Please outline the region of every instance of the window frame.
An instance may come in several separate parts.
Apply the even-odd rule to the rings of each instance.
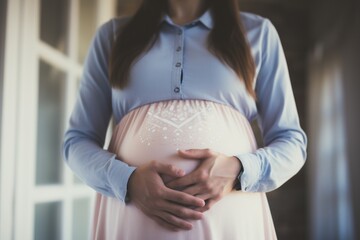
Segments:
[[[75,199],[87,198],[91,200],[91,207],[94,203],[94,191],[85,185],[74,183],[74,175],[68,167],[62,161],[62,182],[58,184],[44,185],[35,185],[38,104],[39,62],[42,60],[54,67],[64,71],[66,75],[65,114],[62,120],[62,129],[66,129],[70,115],[76,99],[78,81],[81,77],[82,67],[78,60],[79,6],[81,0],[69,0],[68,39],[68,50],[66,54],[62,53],[40,40],[39,34],[40,20],[40,0],[12,0],[7,2],[4,63],[4,73],[1,129],[0,176],[0,225],[1,239],[6,240],[14,239],[25,240],[34,238],[35,204],[58,201],[62,203],[61,234],[60,239],[72,239],[72,206]],[[96,0],[96,28],[115,15],[116,0]]]

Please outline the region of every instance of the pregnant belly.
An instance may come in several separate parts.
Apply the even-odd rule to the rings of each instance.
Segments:
[[[153,160],[165,163],[170,163],[182,168],[188,173],[198,166],[199,160],[193,160],[180,158],[177,154],[177,149],[191,149],[189,148],[201,149],[208,148],[226,155],[234,155],[253,151],[256,147],[254,136],[250,126],[246,118],[239,112],[230,107],[212,102],[200,100],[170,100],[172,101],[158,102],[143,106],[133,110],[126,115],[115,128],[109,148],[109,150],[117,154],[118,158],[132,166],[138,166]]]
[[[249,124],[244,116],[230,107],[212,102],[196,100],[173,100],[145,105],[129,112],[115,128],[110,144],[109,150],[115,153],[119,159],[133,166],[139,166],[152,160],[173,164],[183,169],[188,173],[194,170],[200,161],[180,158],[177,154],[177,149],[200,148],[208,148],[226,155],[233,155],[254,151],[256,147],[254,136]],[[234,191],[224,197],[209,210],[205,212],[201,220],[193,221],[193,230],[173,232],[163,228],[137,208],[132,202],[126,203],[98,194],[96,203],[93,235],[93,239],[155,239],[162,240],[169,239],[180,240],[197,239],[201,240],[230,239],[272,239],[276,238],[266,197],[264,193],[248,193],[240,191]]]

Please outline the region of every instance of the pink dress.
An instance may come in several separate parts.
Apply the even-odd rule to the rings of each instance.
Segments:
[[[152,160],[175,164],[189,173],[197,166],[198,161],[194,160],[182,159],[176,155],[176,149],[201,148],[209,148],[213,150],[230,156],[253,151],[257,148],[255,139],[249,122],[240,112],[228,106],[210,101],[198,100],[171,100],[144,105],[129,112],[116,126],[109,147],[109,151],[116,153],[118,158],[133,166],[137,166]],[[203,219],[193,221],[193,228],[189,231],[172,232],[162,227],[144,214],[131,202],[126,204],[116,199],[97,194],[92,233],[92,239],[107,240],[113,239],[130,240],[229,240],[244,239],[248,240],[277,239],[270,211],[265,193],[247,193],[240,191],[233,191],[218,202],[209,210],[205,213]]]

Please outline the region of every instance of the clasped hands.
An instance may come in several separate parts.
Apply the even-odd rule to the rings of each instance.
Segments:
[[[203,212],[207,211],[218,201],[232,190],[235,184],[239,172],[242,166],[240,162],[236,157],[232,157],[206,149],[178,150],[179,156],[185,159],[196,159],[200,161],[198,167],[190,173],[185,175],[184,171],[173,165],[160,163],[155,161],[139,166],[130,177],[128,184],[128,193],[132,202],[145,214],[162,226],[172,231],[189,230],[192,228],[191,220],[200,220],[203,216]],[[171,182],[164,183],[161,175],[167,175],[174,178]]]

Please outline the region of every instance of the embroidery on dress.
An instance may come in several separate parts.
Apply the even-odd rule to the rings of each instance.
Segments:
[[[168,102],[162,102],[156,103],[149,107],[146,117],[145,123],[140,132],[140,142],[150,147],[154,138],[157,142],[169,144],[169,142],[177,147],[185,145],[192,145],[196,144],[196,146],[206,148],[208,144],[217,142],[220,139],[214,134],[212,134],[217,127],[217,120],[213,105],[203,101],[179,101],[176,100]]]

